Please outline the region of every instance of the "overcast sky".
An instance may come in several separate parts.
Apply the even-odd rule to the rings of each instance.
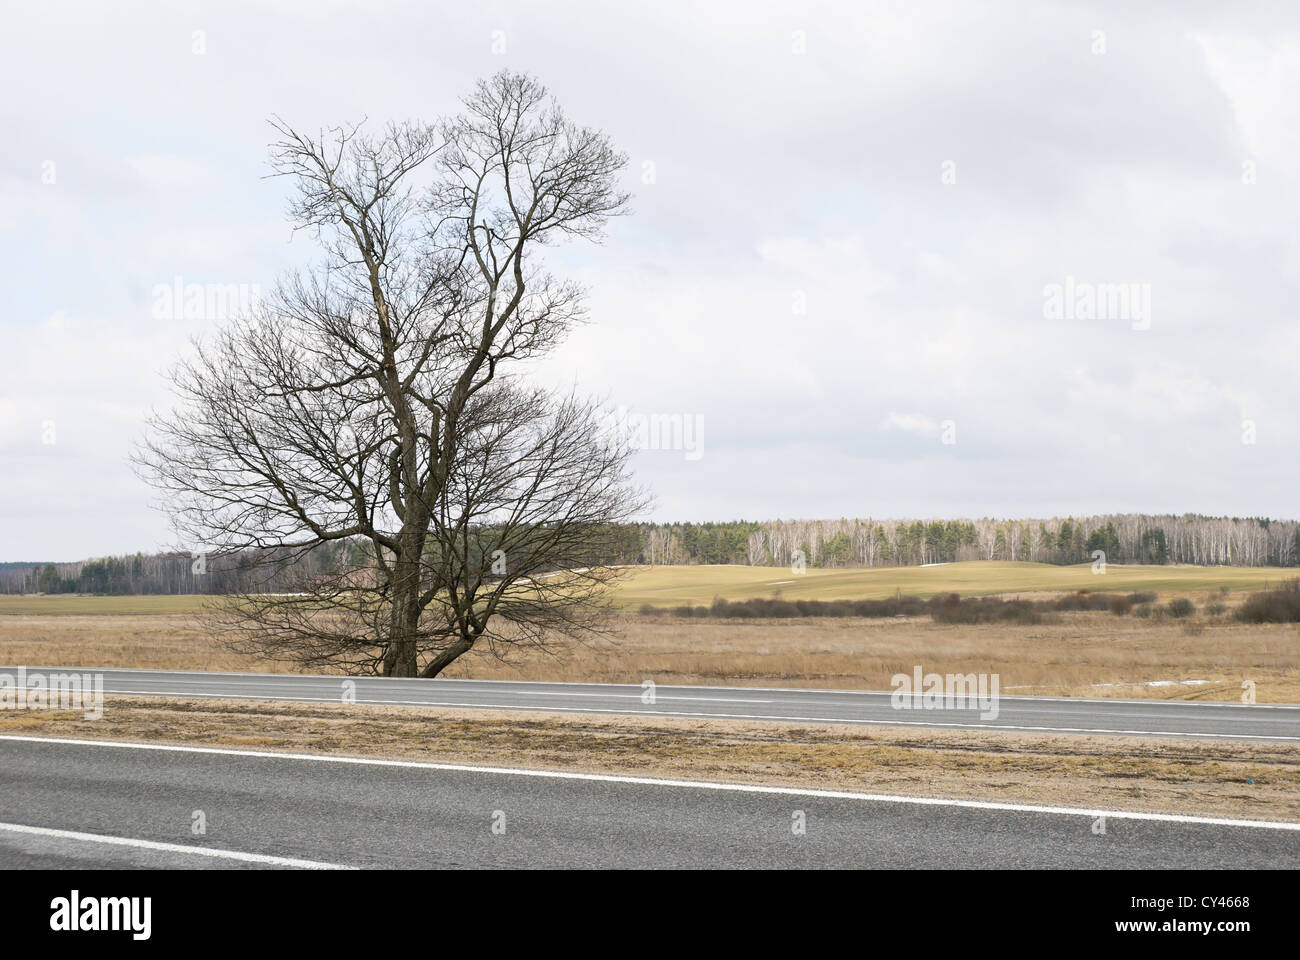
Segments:
[[[1297,197],[1300,193],[1300,7],[1294,4],[846,3],[301,3],[116,3],[9,5],[0,46],[0,278],[0,560],[64,560],[171,545],[167,523],[125,461],[147,410],[169,402],[163,372],[215,318],[157,320],[155,287],[177,282],[269,288],[278,274],[313,257],[309,236],[292,236],[284,218],[287,182],[264,178],[271,113],[305,128],[352,119],[432,119],[451,111],[476,80],[506,66],[536,74],[577,121],[604,128],[628,155],[634,214],[613,224],[607,243],[559,251],[560,266],[589,286],[592,323],[572,336],[535,375],[606,398],[631,416],[681,414],[702,430],[691,449],[646,449],[636,456],[638,478],[657,495],[654,519],[1041,516],[1136,510],[1296,517],[1300,469]]]

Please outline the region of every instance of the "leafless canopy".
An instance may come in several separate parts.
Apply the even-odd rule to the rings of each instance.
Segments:
[[[240,646],[307,666],[331,665],[392,676],[433,676],[476,645],[499,654],[510,645],[585,636],[598,629],[609,579],[607,531],[644,507],[627,474],[627,447],[602,429],[601,408],[573,396],[552,396],[511,376],[511,364],[550,350],[583,315],[582,290],[545,272],[537,249],[561,237],[601,238],[607,219],[624,211],[627,199],[614,182],[625,161],[603,134],[572,124],[535,79],[505,71],[478,85],[459,116],[433,125],[398,123],[373,136],[356,125],[309,136],[276,119],[273,169],[295,183],[291,219],[317,236],[324,254],[320,265],[284,279],[261,307],[202,343],[172,374],[179,402],[173,413],[155,417],[136,463],[163,493],[183,541],[215,553],[266,547],[279,561],[332,543],[343,562],[298,584],[292,595],[256,593],[230,598],[221,610]]]

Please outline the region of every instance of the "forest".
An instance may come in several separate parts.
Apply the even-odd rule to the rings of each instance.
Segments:
[[[968,560],[1026,561],[1059,564],[1089,563],[1100,549],[1109,563],[1300,567],[1300,524],[1296,521],[1180,515],[1123,514],[1027,520],[875,520],[871,519],[742,521],[621,525],[614,530],[608,563],[630,565],[736,564],[762,566],[855,567],[905,566]],[[71,562],[0,562],[0,593],[160,594],[267,592],[290,590],[305,577],[363,569],[368,562],[359,544],[339,541],[290,558],[270,552],[212,556],[173,552],[103,557]]]

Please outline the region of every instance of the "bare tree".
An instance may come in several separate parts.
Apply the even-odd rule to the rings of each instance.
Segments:
[[[256,314],[229,325],[173,371],[178,409],[151,421],[151,435],[136,457],[144,475],[163,491],[180,537],[213,553],[263,547],[282,564],[327,543],[348,542],[350,562],[304,580],[291,595],[252,593],[229,599],[220,612],[240,646],[292,662],[394,676],[433,676],[481,642],[498,656],[512,644],[550,642],[559,633],[578,637],[599,627],[604,588],[616,572],[608,565],[607,530],[644,506],[627,475],[628,446],[602,432],[598,407],[575,397],[555,398],[516,380],[508,366],[550,350],[583,315],[582,290],[545,272],[537,250],[559,237],[601,238],[607,219],[624,211],[628,197],[614,183],[626,161],[601,133],[572,124],[535,79],[504,71],[479,85],[458,116],[436,125],[398,124],[373,137],[356,125],[308,137],[278,119],[273,168],[297,185],[290,216],[320,239],[324,263],[282,281]]]

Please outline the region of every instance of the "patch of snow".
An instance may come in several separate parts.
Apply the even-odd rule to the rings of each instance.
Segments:
[[[1091,686],[1098,687],[1137,686],[1159,687],[1177,685],[1200,685],[1212,683],[1214,681],[1204,680],[1184,680],[1180,681],[1164,680],[1158,680],[1156,681],[1141,681],[1129,683],[1103,683],[1091,684]]]
[[[1215,681],[1203,680],[1183,680],[1179,681],[1167,680],[1158,680],[1156,681],[1137,681],[1126,683],[1099,683],[1089,684],[1093,687],[1121,687],[1136,686],[1159,687],[1178,685],[1201,685],[1213,683]],[[1003,687],[1007,690],[1024,689],[1037,689],[1044,688],[1044,685],[1016,685]]]

